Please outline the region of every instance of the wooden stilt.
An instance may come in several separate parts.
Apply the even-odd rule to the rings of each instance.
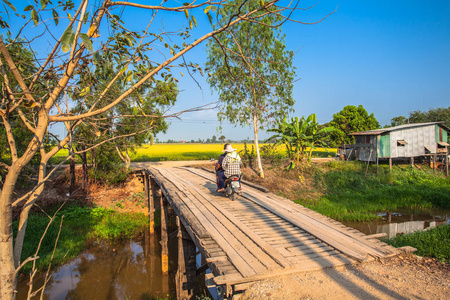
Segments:
[[[195,299],[194,290],[196,282],[196,248],[194,243],[186,232],[183,226],[180,221],[179,216],[176,217],[178,232],[177,236],[178,238],[178,267],[176,275],[176,281],[177,299]]]
[[[149,188],[150,186],[149,193],[149,207],[148,205],[149,213],[149,230],[151,235],[155,235],[155,220],[154,222],[155,205],[157,203],[159,203],[159,198],[157,198],[157,190],[159,190],[159,194],[160,194],[160,190],[158,186],[150,176],[149,178]]]
[[[392,159],[390,156],[389,161],[389,169],[392,170]]]
[[[376,172],[378,175],[379,171],[379,159],[377,156],[376,161]]]
[[[445,164],[445,176],[447,176],[448,178],[449,162],[449,156],[448,147],[447,145],[447,150],[444,158]]]
[[[168,274],[168,231],[167,212],[167,208],[165,203],[163,197],[160,197],[161,217],[161,253],[162,273],[164,274]]]
[[[414,157],[411,157],[410,159],[411,167],[414,167]]]
[[[147,205],[149,208],[150,198],[149,179],[149,175],[145,172],[143,172],[143,176],[144,192],[144,196],[146,203],[147,201]],[[150,213],[150,211],[148,211],[148,216]]]
[[[433,169],[435,173],[436,170],[437,156],[436,152],[433,156]]]

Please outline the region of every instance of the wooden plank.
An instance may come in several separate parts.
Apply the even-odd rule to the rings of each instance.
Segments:
[[[266,272],[269,270],[264,266],[266,266],[270,269],[271,262],[270,258],[263,253],[259,248],[248,241],[242,242],[245,236],[241,234],[239,230],[232,230],[233,224],[221,216],[221,211],[214,208],[208,203],[201,200],[201,193],[197,195],[200,197],[196,197],[192,194],[194,186],[189,186],[189,191],[185,185],[185,194],[187,198],[191,198],[192,203],[197,206],[197,208],[201,210],[204,215],[218,231],[226,242],[233,246],[243,259],[245,258],[247,265],[251,267],[255,272],[260,273]],[[168,169],[163,172],[165,172],[174,176],[169,179],[177,182],[177,185],[181,185],[185,184],[190,185],[191,183],[185,181],[169,171]],[[254,256],[255,253],[263,257]],[[275,263],[271,267],[278,267]],[[231,260],[234,264],[239,262]],[[216,241],[221,245],[221,240]],[[238,269],[239,266],[235,265]]]
[[[228,261],[228,257],[225,255],[221,256],[213,257],[206,258],[206,261],[209,263],[223,261]]]
[[[295,242],[290,242],[277,244],[273,244],[273,247],[279,248],[281,247],[285,248],[296,247],[300,247],[300,248],[306,245],[319,244],[325,245],[327,244],[323,244],[320,240],[314,239],[309,239],[311,240],[307,240]]]
[[[302,264],[290,269],[286,269],[275,272],[265,275],[259,275],[251,277],[243,278],[239,278],[234,275],[228,276],[226,275],[222,276],[218,276],[214,278],[214,282],[218,285],[228,284],[232,285],[261,280],[268,278],[282,275],[291,274],[296,272],[309,271],[319,270],[324,268],[331,267],[353,263],[351,259],[343,257],[336,258],[336,257],[331,256],[327,258],[320,258],[316,261],[309,261],[302,263]]]
[[[184,208],[185,209],[180,210],[180,214],[182,215],[191,213],[195,218],[197,220],[195,224],[206,224],[210,224],[209,228],[214,228],[214,226],[209,223],[207,219],[200,220],[196,217],[200,216],[204,216],[202,214],[196,215],[191,211],[191,208],[195,210],[195,205],[191,205],[191,207],[187,207],[189,206],[183,201],[178,201],[178,205]],[[243,264],[242,266],[241,264],[241,269],[242,273],[248,276],[256,273],[251,267],[247,265],[246,261],[241,259]],[[231,249],[228,254],[232,257],[239,261],[240,255],[233,249]],[[176,195],[180,200],[183,197],[179,195],[179,192],[174,192],[172,189],[172,195]],[[211,237],[211,236],[208,231],[208,233],[207,237]],[[162,177],[164,172],[160,172],[160,173]],[[205,247],[203,249],[206,251]],[[166,179],[165,176],[164,179]],[[182,218],[179,219],[182,220]],[[166,184],[167,186],[167,181]],[[175,186],[173,183],[172,184]],[[228,248],[230,247],[225,247]]]
[[[164,186],[163,191],[165,194],[166,198],[170,200],[172,207],[180,218],[187,231],[190,235],[194,242],[199,239],[205,239],[210,237],[207,231],[198,220],[190,211],[189,209],[183,209],[187,207],[182,200],[176,195],[175,191],[175,187],[171,184],[165,181],[163,176],[159,173],[157,169],[152,168],[148,171],[153,178],[160,186]],[[197,247],[200,247],[199,243],[197,241]]]
[[[244,252],[244,247],[241,245],[237,245],[236,239],[225,229],[221,226],[215,217],[211,215],[205,216],[196,206],[189,197],[185,197],[185,201],[189,207],[193,210],[195,214],[204,225],[209,228],[209,233],[219,245],[227,254],[230,258],[233,263],[242,275],[247,276],[251,276],[252,274],[256,274],[256,271],[248,264],[246,260],[242,258],[240,252]],[[223,232],[219,229],[224,229]]]
[[[213,207],[217,211],[215,215],[217,216],[221,213],[227,220],[223,220],[223,224],[228,226],[229,230],[231,226],[235,226],[237,230],[231,232],[238,238],[244,240],[250,240],[250,242],[246,242],[247,248],[264,264],[271,269],[278,268],[278,264],[284,267],[290,267],[290,263],[274,249],[262,239],[249,230],[249,229],[224,208],[216,203],[215,203],[195,186],[190,186],[198,195],[197,199],[203,198],[206,202],[203,203],[211,212]],[[272,258],[277,264],[270,263]]]
[[[304,214],[301,215],[297,213],[295,215],[291,214],[286,214],[286,209],[277,207],[272,203],[268,203],[255,197],[247,195],[244,197],[260,205],[265,207],[281,217],[306,231],[343,252],[353,258],[359,261],[365,261],[369,259],[365,256],[369,253],[373,255],[381,257],[384,256],[384,253],[368,247],[354,239],[348,239],[338,231],[330,227],[326,228],[323,224]]]
[[[291,256],[286,258],[295,264],[300,265],[307,263],[314,262],[317,260],[327,260],[333,258],[344,262],[345,261],[349,259],[349,258],[337,252],[320,252],[316,253],[312,253],[304,255],[298,256]]]
[[[176,192],[184,201],[202,223],[208,228],[211,235],[225,252],[228,254],[232,262],[243,276],[249,276],[266,271],[267,270],[261,263],[254,259],[252,255],[240,241],[234,237],[227,227],[226,227],[218,220],[216,215],[207,210],[200,210],[199,203],[191,193],[190,194],[184,186],[185,191],[184,196],[180,194],[182,192]],[[167,179],[171,181],[179,187],[184,185],[177,179],[175,174],[171,176],[171,173],[166,169],[160,171]]]
[[[382,238],[387,236],[387,233],[376,233],[378,234],[374,234],[365,236],[366,239],[375,239]]]
[[[315,227],[324,226],[336,235],[341,235],[341,238],[348,237],[352,240],[347,240],[354,249],[361,249],[371,255],[377,257],[382,257],[389,253],[384,252],[385,249],[381,249],[375,245],[370,241],[361,238],[361,237],[351,233],[347,227],[344,227],[348,230],[341,230],[333,224],[337,221],[329,222],[330,219],[324,216],[299,205],[295,204],[288,200],[272,194],[267,195],[256,192],[253,193],[259,195],[265,200],[260,200],[266,203],[271,207],[275,206],[281,210],[285,210],[294,216],[298,216],[301,218],[308,218],[305,220],[309,223],[313,220]],[[342,244],[343,239],[337,241]],[[311,215],[318,217],[312,219]],[[331,234],[330,239],[334,238]]]

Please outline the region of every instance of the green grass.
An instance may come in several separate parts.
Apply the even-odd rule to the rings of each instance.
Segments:
[[[344,162],[332,161],[325,170],[317,170],[315,176],[316,186],[324,191],[324,195],[318,199],[306,201],[299,199],[295,201],[334,219],[349,221],[364,221],[379,218],[375,213],[382,211],[394,211],[398,209],[405,209],[450,208],[450,179],[438,173],[434,174],[431,170],[419,170],[415,168],[396,166],[390,172],[385,166],[381,166],[379,175],[375,174],[374,168],[369,168],[369,173],[365,175],[366,165],[359,162]]]
[[[389,244],[395,247],[411,246],[417,249],[416,254],[420,256],[432,257],[438,259],[443,262],[450,262],[450,225],[440,226],[426,231],[413,233],[414,234],[401,235],[393,239],[385,241]]]
[[[99,208],[101,207],[93,208],[77,206],[70,206],[62,209],[58,214],[54,221],[50,226],[42,242],[40,250],[38,254],[37,267],[42,268],[49,264],[62,219],[63,221],[59,239],[52,265],[63,263],[69,259],[74,257],[83,251],[89,241],[96,240],[111,240],[129,238],[137,235],[148,227],[148,218],[143,214],[119,213],[111,209]],[[22,261],[35,254],[40,239],[49,221],[49,217],[42,213],[31,213],[29,218],[22,256]],[[22,270],[22,272],[29,272],[32,267],[32,263],[28,263]],[[14,230],[17,231],[18,221],[14,222]]]

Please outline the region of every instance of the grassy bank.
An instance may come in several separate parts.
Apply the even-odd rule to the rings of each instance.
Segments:
[[[402,235],[390,240],[384,241],[395,247],[411,246],[417,249],[416,254],[420,256],[432,257],[438,259],[443,262],[450,262],[450,224],[445,226],[441,226],[422,232],[417,232],[412,234]]]
[[[307,173],[303,172],[299,176],[310,177],[311,186],[305,187],[315,191],[315,195],[321,195],[314,198],[302,197],[297,191],[293,190],[295,202],[306,206],[325,215],[337,220],[354,221],[364,221],[378,218],[376,213],[382,211],[394,211],[398,209],[405,209],[418,210],[430,208],[450,208],[450,178],[446,178],[440,173],[434,174],[432,170],[426,167],[419,169],[408,166],[394,166],[390,172],[387,166],[381,166],[377,176],[375,167],[370,167],[366,175],[366,164],[359,162],[351,162],[333,161],[325,165],[313,168],[309,168]],[[295,197],[295,193],[299,194],[299,197]]]
[[[119,213],[111,209],[99,208],[101,207],[93,208],[77,206],[66,207],[59,211],[55,219],[48,229],[47,233],[42,241],[40,249],[37,255],[40,257],[37,261],[37,267],[42,268],[46,266],[50,263],[53,250],[60,229],[61,219],[62,225],[57,248],[56,248],[53,260],[52,265],[56,265],[62,263],[84,251],[89,241],[98,240],[112,240],[124,238],[132,238],[148,227],[148,218],[143,214]],[[27,231],[27,237],[25,240],[22,255],[22,262],[28,257],[34,256],[41,238],[49,221],[49,217],[43,213],[34,213],[29,216]],[[33,263],[29,263],[22,268],[22,272],[26,272],[30,271]],[[14,229],[16,233],[18,222],[14,222]]]

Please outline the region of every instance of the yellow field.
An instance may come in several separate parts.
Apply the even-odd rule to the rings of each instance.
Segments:
[[[222,152],[223,148],[223,144],[205,144],[187,143],[185,144],[162,144],[144,145],[136,150],[136,154],[131,157],[133,161],[159,161],[182,160],[207,160],[213,158],[217,159],[217,158]],[[233,147],[239,151],[244,149],[244,144],[232,144]],[[251,145],[248,147],[251,152]]]
[[[217,159],[222,152],[223,148],[223,144],[210,144],[192,143],[180,144],[164,144],[144,145],[141,147],[137,148],[135,154],[130,154],[132,161],[138,162],[139,161],[170,161],[193,160],[208,160],[212,158]],[[329,149],[329,153],[322,148],[318,148],[313,151],[313,157],[333,157],[336,153],[336,149]],[[286,154],[284,146],[281,145],[276,148],[276,153],[280,156],[285,156]],[[67,156],[67,150],[61,150],[54,158],[57,160]],[[231,145],[239,151],[244,150],[244,144],[233,144]],[[252,151],[252,144],[247,144],[248,151]],[[260,144],[260,148],[266,144]],[[263,151],[262,154],[264,156]]]

